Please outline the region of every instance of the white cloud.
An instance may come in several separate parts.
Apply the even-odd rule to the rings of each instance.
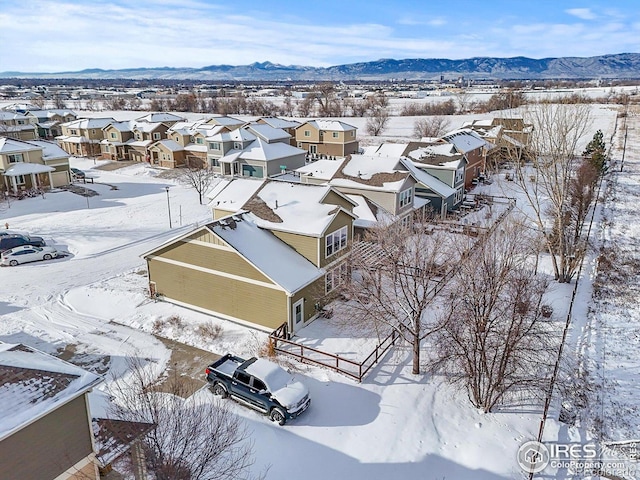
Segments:
[[[565,10],[566,13],[584,20],[592,20],[598,17],[588,8],[574,8]]]

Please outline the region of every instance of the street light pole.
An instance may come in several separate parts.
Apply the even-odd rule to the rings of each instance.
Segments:
[[[166,186],[165,188],[167,195],[168,216],[169,220],[169,227],[172,228],[171,213],[170,207],[169,192],[169,186]]]

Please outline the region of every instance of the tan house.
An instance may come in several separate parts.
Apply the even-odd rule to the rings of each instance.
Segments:
[[[150,164],[166,168],[175,168],[185,164],[185,160],[187,153],[183,147],[173,140],[169,139],[166,139],[157,141],[148,146],[148,151],[150,160]]]
[[[30,118],[20,113],[0,110],[0,137],[7,137],[22,140],[32,140],[38,138],[36,125],[32,124]]]
[[[166,112],[152,112],[140,117],[135,119],[136,123],[144,122],[151,123],[163,123],[169,126],[173,125],[178,122],[185,121],[185,118],[177,115]]]
[[[100,141],[101,154],[101,158],[112,160],[123,160],[128,158],[128,144],[133,138],[132,125],[128,120],[123,122],[113,122],[103,127],[103,131],[104,139]]]
[[[94,118],[88,119],[84,118],[61,124],[61,136],[56,137],[57,142],[65,151],[71,155],[84,156],[97,156],[101,154],[101,141],[105,139],[103,128],[116,121],[112,118]]]
[[[21,141],[0,136],[0,173],[3,179],[3,189],[16,195],[22,190],[27,190],[33,188],[51,188],[69,184],[71,179],[69,169],[69,155],[55,143],[44,140]]]
[[[498,164],[510,159],[519,157],[520,153],[528,147],[533,126],[525,123],[522,118],[506,118],[494,117],[493,119],[485,120],[476,120],[464,124],[463,128],[468,128],[472,130],[484,139],[497,147],[489,151],[487,156],[491,164]]]
[[[66,109],[57,109],[37,110],[28,110],[25,114],[29,119],[32,124],[36,126],[38,137],[45,139],[53,139],[62,134],[60,126],[61,124],[75,120],[78,116],[74,111]]]
[[[359,144],[356,138],[356,127],[350,125],[338,120],[309,120],[295,128],[295,136],[297,147],[306,151],[313,157],[317,156],[342,157],[352,154],[357,153],[359,149]]]
[[[254,123],[261,124],[265,124],[275,128],[283,130],[290,135],[289,142],[291,146],[297,146],[296,132],[296,128],[300,126],[300,122],[293,120],[288,120],[277,117],[264,116],[257,119]]]
[[[346,270],[344,261],[348,243],[353,239],[354,203],[331,187],[296,184],[270,180],[237,179],[230,179],[225,188],[249,182],[248,190],[257,189],[235,214],[224,217],[168,242],[143,255],[148,265],[151,292],[169,301],[262,330],[271,331],[286,323],[289,332],[294,332],[317,316],[319,302],[343,281]],[[226,193],[222,188],[211,202],[222,204]]]
[[[94,374],[44,353],[21,344],[0,344],[0,463],[3,479],[10,480],[98,480],[99,476],[95,455],[95,449],[88,394],[102,379]]]

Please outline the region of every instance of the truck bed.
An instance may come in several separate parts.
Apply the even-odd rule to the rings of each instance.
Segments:
[[[239,357],[229,356],[224,356],[219,361],[212,365],[213,369],[217,372],[221,373],[230,377],[232,377],[235,370],[245,361]]]

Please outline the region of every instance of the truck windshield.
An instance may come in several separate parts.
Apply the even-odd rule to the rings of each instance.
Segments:
[[[268,387],[271,392],[274,392],[285,387],[292,379],[291,375],[281,368],[277,368],[270,371],[264,380]]]

